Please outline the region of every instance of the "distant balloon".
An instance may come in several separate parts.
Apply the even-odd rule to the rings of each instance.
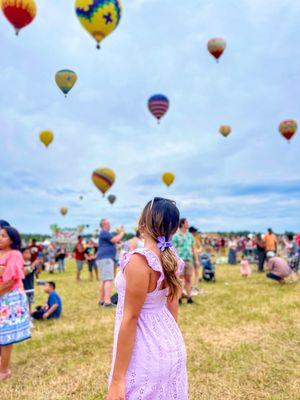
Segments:
[[[75,0],[75,6],[76,14],[79,20],[82,25],[92,37],[96,40],[98,50],[100,47],[100,42],[113,31],[115,30],[119,23],[121,17],[121,13],[122,9],[120,0]]]
[[[167,172],[162,175],[162,179],[163,181],[168,187],[172,185],[175,179],[175,175],[174,174],[170,172]]]
[[[105,195],[106,192],[111,188],[115,181],[116,177],[114,171],[108,168],[101,168],[95,170],[92,175],[92,180],[96,187]]]
[[[2,0],[1,6],[3,12],[8,21],[14,26],[16,34],[18,35],[19,31],[23,28],[31,23],[34,19],[36,15],[37,7],[36,9],[36,4],[34,0]]]
[[[208,50],[217,61],[217,63],[219,59],[223,53],[226,47],[226,42],[224,39],[220,38],[214,38],[210,40],[209,39],[207,46]]]
[[[279,126],[279,130],[283,137],[285,137],[288,141],[293,137],[297,130],[297,122],[294,120],[286,120],[282,122],[281,123]]]
[[[68,208],[64,207],[63,206],[60,210],[61,215],[64,216],[68,213]]]
[[[47,130],[40,132],[39,138],[40,136],[40,140],[47,148],[53,140],[54,139],[54,135],[51,130]]]
[[[170,105],[169,99],[164,95],[158,94],[151,96],[148,102],[148,107],[150,111],[153,115],[158,121],[159,124],[161,118],[165,115],[169,108],[169,103]]]
[[[75,72],[71,70],[66,69],[64,70],[58,71],[55,76],[55,80],[57,85],[65,95],[66,98],[68,93],[71,89],[72,89],[75,84],[77,80],[77,76]]]
[[[109,195],[108,198],[108,200],[110,204],[114,204],[117,198],[115,195]]]
[[[222,125],[219,130],[220,133],[225,137],[226,137],[230,134],[232,130],[230,126],[228,125]]]
[[[81,196],[83,195],[79,196],[79,198],[82,202],[83,199],[83,196]]]

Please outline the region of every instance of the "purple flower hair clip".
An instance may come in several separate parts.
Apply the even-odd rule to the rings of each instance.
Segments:
[[[172,246],[172,241],[170,240],[166,240],[166,238],[165,236],[161,236],[157,238],[157,246],[162,252],[166,250],[167,248],[171,248]]]

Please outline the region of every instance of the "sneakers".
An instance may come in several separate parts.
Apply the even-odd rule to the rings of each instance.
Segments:
[[[182,305],[182,299],[180,298],[178,302],[179,305]]]
[[[115,304],[111,303],[105,303],[101,306],[104,308],[114,308],[117,306]]]
[[[191,297],[187,299],[187,304],[194,304],[194,302],[192,298]]]
[[[99,307],[102,307],[105,303],[101,301],[99,301],[98,304]]]

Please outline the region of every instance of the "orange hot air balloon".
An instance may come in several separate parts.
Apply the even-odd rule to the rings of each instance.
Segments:
[[[284,137],[289,141],[295,134],[297,130],[297,122],[294,120],[284,120],[286,121],[282,121],[279,126],[279,130],[283,137]]]
[[[162,180],[166,185],[168,187],[172,185],[175,179],[175,175],[174,174],[170,172],[167,172],[162,175]]]
[[[230,126],[228,125],[223,125],[219,128],[219,132],[225,137],[226,137],[230,134],[232,130]]]
[[[226,47],[226,42],[224,39],[220,38],[214,38],[210,40],[209,39],[207,46],[207,48],[210,53],[217,61],[217,63],[219,59],[223,53]]]
[[[64,216],[68,213],[68,208],[64,207],[63,206],[60,210],[61,215]]]
[[[31,23],[34,19],[36,15],[37,7],[36,9],[36,4],[34,0],[2,0],[1,8],[4,14],[7,19],[14,27],[17,35],[21,29],[25,27]]]

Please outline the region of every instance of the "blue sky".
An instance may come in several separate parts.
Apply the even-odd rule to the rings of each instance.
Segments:
[[[1,136],[0,182],[1,186],[0,219],[7,219],[23,232],[48,232],[51,223],[67,226],[90,224],[93,230],[102,216],[110,218],[113,226],[123,223],[128,230],[133,230],[142,206],[155,195],[171,197],[177,201],[182,214],[201,230],[234,230],[238,229],[263,230],[270,226],[279,231],[300,230],[300,166],[299,157],[300,133],[289,144],[278,134],[280,120],[293,118],[300,121],[300,49],[298,45],[300,9],[300,3],[293,0],[186,0],[123,0],[123,15],[118,29],[103,42],[101,51],[96,51],[94,42],[82,28],[75,17],[73,1],[54,2],[39,0],[37,19],[16,38],[11,27],[3,17],[0,24],[2,50],[0,79],[2,91],[0,99]],[[90,177],[93,169],[104,166],[116,170],[117,180],[110,193],[118,195],[118,202],[112,208],[92,184]],[[147,110],[147,100],[153,93],[165,93],[170,99],[170,110],[159,127]],[[80,78],[66,101],[54,82],[55,72],[64,68],[74,69]],[[219,64],[207,53],[206,44],[210,38],[220,36],[226,39],[228,47]],[[42,129],[51,129],[55,134],[55,141],[47,150],[39,143],[38,134]],[[176,174],[176,181],[170,189],[163,187],[160,178],[162,173],[169,170]],[[217,133],[220,124],[230,124],[234,132],[226,139]],[[57,212],[61,206],[69,207],[69,214],[64,218]]]

